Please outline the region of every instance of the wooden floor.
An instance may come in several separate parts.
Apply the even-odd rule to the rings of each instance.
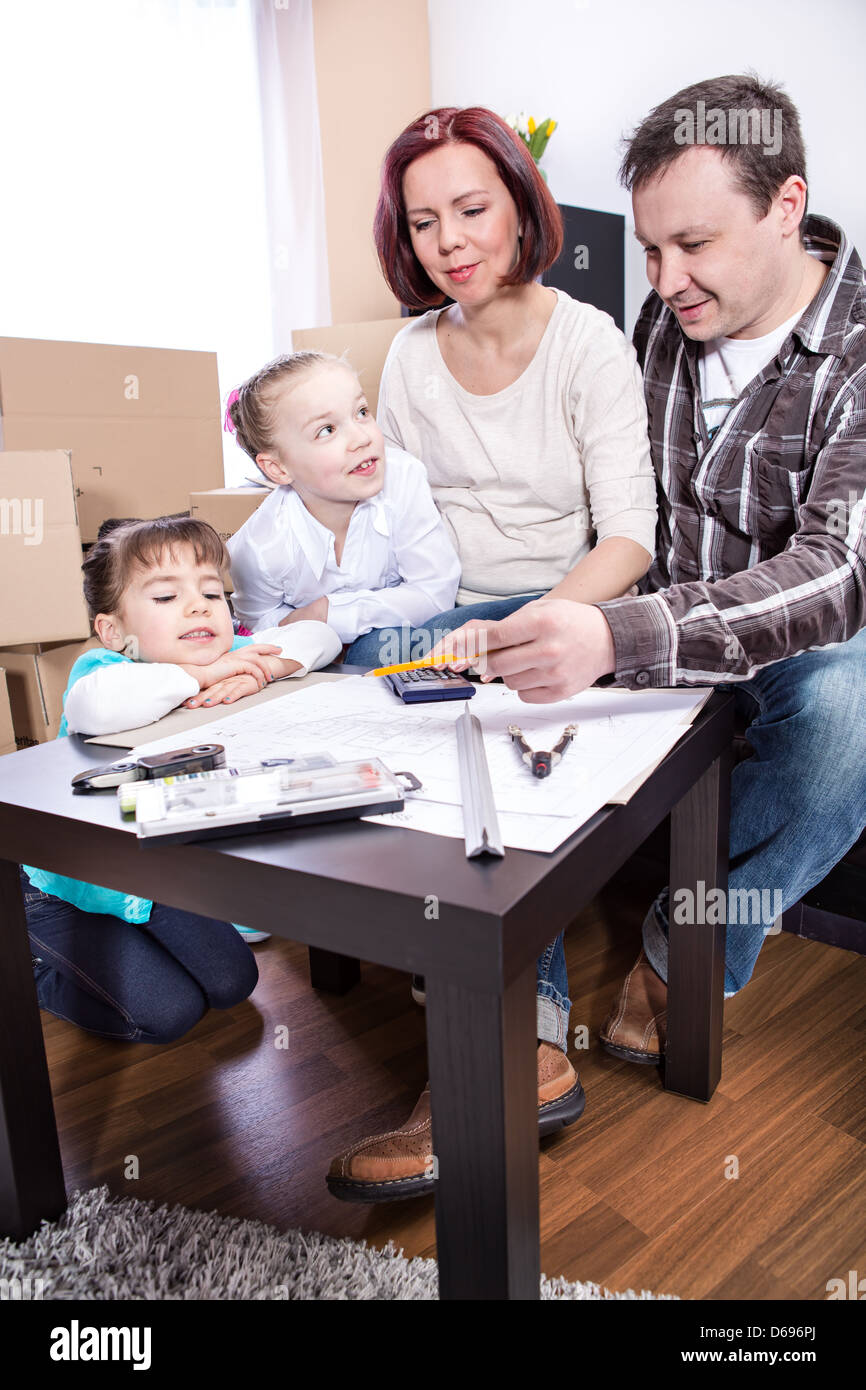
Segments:
[[[723,1079],[709,1106],[664,1093],[656,1070],[620,1062],[600,1050],[596,1032],[638,948],[640,922],[655,886],[650,871],[633,863],[575,922],[565,941],[575,1026],[586,1023],[591,1039],[588,1051],[570,1053],[588,1095],[584,1116],[574,1127],[542,1142],[539,1161],[542,1231],[541,1268],[547,1275],[594,1281],[615,1290],[648,1289],[692,1299],[824,1299],[829,1279],[866,1271],[866,1082],[866,958],[784,934],[768,938],[750,986],[726,1005]],[[273,940],[255,948],[261,979],[251,1001],[225,1013],[213,1012],[179,1043],[162,1047],[107,1043],[42,1014],[68,1191],[107,1183],[112,1193],[187,1205],[274,1224],[366,1239],[379,1247],[391,1239],[409,1255],[435,1255],[433,1199],[366,1208],[331,1199],[323,1180],[331,1156],[362,1136],[406,1119],[426,1078],[424,1011],[412,1003],[406,975],[365,964],[360,985],[341,998],[311,991],[305,948]],[[288,1050],[273,1045],[281,1024],[289,1029]],[[138,1158],[138,1179],[128,1179],[129,1155]]]

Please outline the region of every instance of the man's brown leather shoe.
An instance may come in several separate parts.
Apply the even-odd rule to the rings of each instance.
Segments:
[[[404,1125],[394,1130],[363,1138],[332,1161],[326,1180],[331,1194],[344,1200],[364,1202],[384,1202],[431,1194],[435,1187],[429,1083],[422,1093],[411,1115]],[[585,1096],[578,1076],[565,1054],[549,1042],[539,1042],[537,1055],[539,1136],[548,1134],[572,1123],[583,1113]]]
[[[609,1053],[629,1061],[644,1064],[659,1065],[664,1052],[666,1035],[667,985],[654,971],[642,949],[637,961],[625,980],[621,990],[600,1030],[600,1042]]]

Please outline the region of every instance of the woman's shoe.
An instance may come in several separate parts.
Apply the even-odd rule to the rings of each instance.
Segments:
[[[578,1076],[565,1053],[553,1044],[539,1040],[537,1059],[539,1137],[543,1137],[575,1122],[582,1114],[585,1107],[585,1094]]]
[[[232,924],[247,943],[251,945],[270,939],[271,934],[242,926],[238,924]]]
[[[400,1200],[432,1193],[435,1185],[429,1083],[424,1089],[409,1119],[399,1128],[364,1138],[332,1161],[326,1180],[331,1194],[343,1200],[371,1203]]]
[[[363,1138],[332,1161],[326,1180],[331,1194],[343,1200],[374,1203],[431,1195],[435,1188],[429,1082],[408,1120],[399,1128]],[[538,1122],[540,1138],[575,1122],[584,1111],[585,1095],[577,1074],[562,1051],[549,1042],[538,1042]]]

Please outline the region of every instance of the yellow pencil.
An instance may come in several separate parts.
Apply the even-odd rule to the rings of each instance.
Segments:
[[[372,670],[365,672],[365,676],[383,676],[395,673],[425,668],[435,667],[455,662],[461,659],[452,654],[447,654],[434,660],[429,658],[411,662],[398,664]]]

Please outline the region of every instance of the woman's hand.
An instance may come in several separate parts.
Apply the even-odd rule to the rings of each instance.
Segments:
[[[324,595],[311,603],[297,609],[280,621],[279,625],[286,625],[299,621],[319,621],[327,623],[329,611],[328,597]]]
[[[227,653],[213,662],[206,665],[180,664],[184,671],[198,681],[200,690],[204,690],[217,683],[235,675],[249,675],[257,678],[258,688],[263,688],[273,676],[268,661],[273,655],[279,654],[280,648],[273,644],[251,644],[236,651]]]
[[[643,546],[628,538],[610,537],[601,541],[577,563],[575,567],[548,593],[547,598],[565,599],[584,604],[592,604],[621,597],[639,597],[637,582],[650,568],[652,557]]]

